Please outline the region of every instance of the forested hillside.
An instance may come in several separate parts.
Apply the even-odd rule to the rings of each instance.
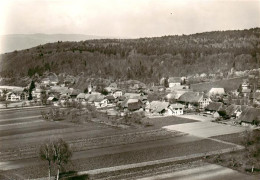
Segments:
[[[174,36],[168,36],[152,38],[130,39],[119,40],[117,39],[91,40],[76,42],[63,42],[51,43],[35,47],[30,49],[0,55],[0,77],[17,77],[32,76],[36,73],[41,75],[46,71],[76,75],[84,72],[85,77],[96,77],[118,79],[124,80],[129,79],[136,79],[145,82],[158,82],[161,77],[170,76],[180,76],[206,73],[206,74],[222,72],[227,73],[232,67],[236,70],[245,70],[260,67],[260,28],[237,31],[224,31],[208,32],[190,35]]]

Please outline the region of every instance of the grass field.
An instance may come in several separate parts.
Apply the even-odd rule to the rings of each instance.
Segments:
[[[244,78],[246,77],[240,77],[238,78],[230,79],[226,79],[212,82],[208,82],[195,84],[191,84],[190,87],[195,91],[209,91],[211,88],[216,87],[221,87],[225,89],[227,91],[235,90],[238,89],[240,84],[242,84]]]

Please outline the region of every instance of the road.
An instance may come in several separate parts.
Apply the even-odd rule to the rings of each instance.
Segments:
[[[232,169],[217,165],[213,164],[208,164],[202,166],[188,169],[176,172],[162,174],[150,177],[148,177],[137,179],[140,180],[189,180],[221,180],[219,179],[228,180],[257,180],[258,178],[240,173]]]

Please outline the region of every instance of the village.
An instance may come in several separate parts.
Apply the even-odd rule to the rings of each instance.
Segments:
[[[71,88],[72,83],[76,83],[74,78],[68,75],[61,81],[56,74],[50,72],[43,78],[37,82],[32,81],[27,87],[5,86],[0,86],[1,108],[12,108],[36,106],[52,106],[65,108],[76,104],[84,109],[88,105],[94,106],[97,111],[105,113],[109,116],[124,116],[128,114],[140,113],[144,116],[152,118],[153,117],[180,116],[190,115],[191,119],[194,116],[206,117],[216,122],[228,123],[233,125],[256,126],[260,124],[260,82],[258,73],[251,74],[244,78],[238,89],[228,91],[222,87],[213,87],[205,91],[196,91],[191,88],[186,77],[176,77],[162,78],[158,85],[152,85],[148,86],[138,81],[133,81],[126,86],[112,81],[107,87],[103,84],[92,84],[90,81],[86,86],[84,92],[78,89]]]

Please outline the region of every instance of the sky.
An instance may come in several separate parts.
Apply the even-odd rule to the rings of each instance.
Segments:
[[[31,34],[38,33],[55,34],[59,33],[66,34],[80,34],[131,38],[159,36],[181,34],[191,34],[200,32],[220,30],[228,30],[247,29],[255,27],[260,27],[260,0],[167,0],[0,0],[0,35],[9,34]]]

